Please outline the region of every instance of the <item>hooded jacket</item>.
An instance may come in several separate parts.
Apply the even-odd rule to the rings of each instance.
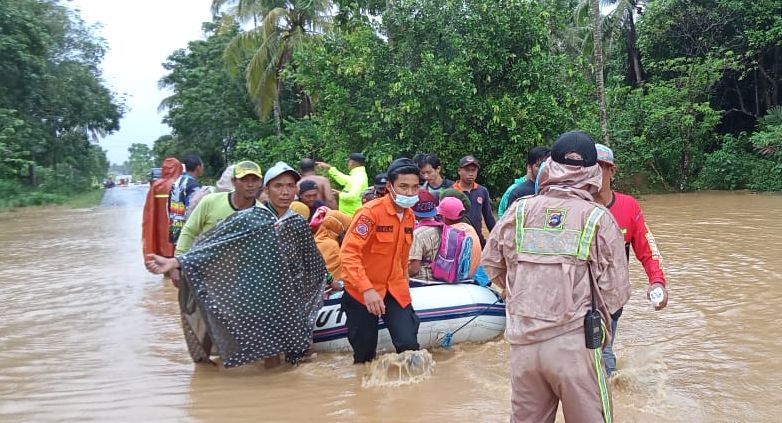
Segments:
[[[351,218],[346,214],[336,210],[330,210],[326,214],[315,235],[315,242],[325,262],[328,272],[332,274],[334,280],[338,280],[342,279],[342,268],[340,256],[340,252],[339,237],[347,230],[351,223]]]
[[[601,171],[599,166],[584,167],[561,164],[548,159],[540,174],[540,195],[520,200],[511,205],[490,236],[481,263],[491,280],[507,289],[507,315],[506,338],[513,344],[521,345],[544,341],[575,330],[583,330],[584,316],[591,307],[590,268],[595,281],[595,302],[606,323],[610,314],[615,312],[626,303],[630,295],[628,268],[622,233],[611,214],[593,200],[601,185]]]
[[[162,177],[151,184],[146,199],[143,211],[142,226],[142,247],[144,258],[148,254],[155,254],[167,257],[173,257],[175,245],[169,242],[169,233],[168,198],[172,185],[183,172],[182,165],[176,158],[169,157],[164,160],[161,171]]]

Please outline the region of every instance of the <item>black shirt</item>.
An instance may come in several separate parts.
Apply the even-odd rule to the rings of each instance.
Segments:
[[[528,179],[527,180],[512,190],[509,196],[508,201],[508,207],[512,204],[518,199],[522,197],[535,194],[535,181]]]

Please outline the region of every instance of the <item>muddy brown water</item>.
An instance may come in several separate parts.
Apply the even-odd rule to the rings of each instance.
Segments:
[[[417,384],[392,388],[361,388],[362,367],[352,365],[349,355],[319,354],[313,361],[294,368],[286,366],[269,371],[253,366],[228,371],[190,363],[181,333],[174,289],[143,269],[140,251],[140,218],[144,187],[110,189],[102,207],[91,210],[31,209],[0,215],[0,422],[75,421],[159,421],[212,422],[255,421],[342,421],[383,422],[412,421],[492,422],[508,421],[509,408],[508,345],[502,341],[432,352],[437,363],[433,376]],[[671,292],[671,303],[665,312],[653,312],[644,298],[645,277],[639,264],[632,258],[633,296],[623,315],[616,345],[621,373],[612,380],[616,422],[773,422],[782,420],[782,359],[782,328],[778,314],[782,309],[782,196],[741,193],[698,193],[644,197],[642,204],[662,250]]]

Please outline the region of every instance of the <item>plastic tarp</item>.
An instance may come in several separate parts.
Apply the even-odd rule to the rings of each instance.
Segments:
[[[303,358],[312,341],[312,333],[317,313],[322,305],[326,271],[323,260],[315,244],[306,220],[295,214],[286,213],[280,220],[264,207],[253,207],[236,213],[208,232],[186,253],[178,257],[182,272],[180,299],[183,327],[191,356],[195,362],[208,360],[210,352],[215,351],[219,354],[225,367],[233,367],[284,353],[288,362],[296,363]]]

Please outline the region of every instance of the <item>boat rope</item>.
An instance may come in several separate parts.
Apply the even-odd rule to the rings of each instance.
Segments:
[[[487,306],[470,319],[455,330],[447,333],[442,336],[439,340],[440,346],[447,349],[451,347],[452,343],[453,336],[459,331],[465,327],[474,320],[483,314],[503,299],[499,296],[495,302]]]

